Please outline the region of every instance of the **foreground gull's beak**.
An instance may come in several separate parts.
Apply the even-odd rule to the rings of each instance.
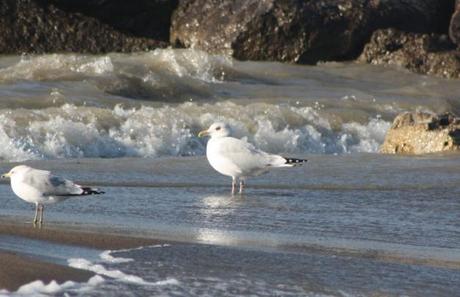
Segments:
[[[6,178],[10,177],[10,173],[6,173],[2,175],[1,174],[1,178]]]
[[[208,130],[204,130],[200,132],[199,131],[198,137],[203,137],[209,135],[209,134]]]

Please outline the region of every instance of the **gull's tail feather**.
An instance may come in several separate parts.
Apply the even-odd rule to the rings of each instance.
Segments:
[[[290,167],[299,166],[308,161],[305,159],[287,158],[277,155],[273,155],[272,154],[270,164],[269,162],[268,166],[277,167]]]
[[[308,161],[307,159],[288,158],[283,158],[286,160],[285,164],[293,166],[299,166]]]
[[[83,193],[82,191],[81,195],[95,195],[102,194],[106,193],[104,191],[100,191],[100,190],[96,188],[86,187],[82,187]]]

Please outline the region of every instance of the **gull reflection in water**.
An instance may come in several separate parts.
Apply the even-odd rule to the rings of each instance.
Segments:
[[[235,220],[234,214],[243,204],[244,199],[241,197],[237,197],[229,195],[211,195],[202,198],[202,206],[199,211],[201,215],[201,218],[206,226],[213,226],[214,229],[207,228],[200,228],[197,233],[197,239],[202,242],[226,245],[233,245],[236,238],[230,235],[231,231],[215,229],[214,227],[221,228],[227,226],[230,222]]]
[[[238,197],[230,195],[210,195],[212,196],[207,196],[202,198],[202,201],[205,207],[205,209],[215,210],[224,209],[232,209],[243,201],[243,198],[238,196]]]
[[[204,228],[200,228],[197,232],[196,239],[201,242],[209,244],[225,245],[230,246],[234,245],[238,245],[238,244],[240,240],[236,237],[232,235],[230,231],[213,229]]]

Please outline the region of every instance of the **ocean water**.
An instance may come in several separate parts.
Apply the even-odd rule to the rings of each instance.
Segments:
[[[361,152],[376,152],[395,115],[403,110],[459,111],[458,82],[432,78],[374,66],[330,63],[314,67],[270,63],[240,62],[219,56],[211,56],[199,51],[167,49],[135,54],[114,54],[103,56],[84,56],[75,54],[13,57],[0,57],[0,159],[7,161],[19,161],[34,159],[148,157],[203,155],[205,142],[196,137],[196,132],[217,120],[223,120],[232,125],[236,136],[245,137],[263,149],[272,152],[330,154]]]
[[[161,244],[118,251],[100,251],[4,237],[0,238],[0,248],[25,253],[41,259],[95,272],[96,276],[87,283],[45,284],[38,282],[25,285],[14,296],[42,293],[46,296],[107,296],[252,296],[457,296],[460,289],[460,240],[459,205],[460,160],[455,156],[400,157],[363,154],[332,156],[311,154],[308,166],[277,171],[248,181],[247,192],[242,196],[230,196],[230,179],[215,174],[202,157],[188,157],[184,162],[175,157],[151,159],[99,159],[30,161],[30,165],[48,169],[81,182],[98,185],[106,191],[105,195],[76,198],[48,207],[45,212],[46,228],[63,228],[157,238]],[[7,184],[0,184],[1,218],[31,223],[34,207],[16,198]]]
[[[91,230],[162,239],[166,244],[121,251],[102,251],[76,248],[7,237],[0,240],[0,249],[14,250],[65,265],[94,271],[97,275],[87,283],[46,284],[34,282],[11,294],[19,296],[34,294],[66,296],[283,296],[458,296],[460,291],[460,201],[460,159],[457,154],[431,155],[413,157],[378,154],[378,149],[395,115],[402,111],[421,110],[434,112],[459,111],[460,84],[456,81],[411,74],[402,70],[355,64],[327,63],[313,67],[259,62],[241,62],[220,56],[211,56],[199,51],[166,49],[143,53],[97,56],[71,55],[13,56],[0,58],[0,170],[6,171],[19,162],[51,171],[83,184],[94,185],[106,191],[105,195],[73,199],[45,208],[46,226]],[[230,179],[214,172],[204,157],[206,140],[197,138],[196,133],[216,120],[228,121],[237,137],[245,138],[266,151],[310,159],[306,166],[278,170],[249,180],[245,195],[230,196]],[[1,218],[31,222],[34,207],[16,198],[7,184],[3,181],[0,185]]]

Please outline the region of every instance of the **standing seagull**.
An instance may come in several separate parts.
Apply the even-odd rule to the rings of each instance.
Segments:
[[[200,137],[207,135],[211,137],[207,144],[206,155],[211,166],[220,173],[232,177],[232,194],[235,194],[237,178],[240,182],[239,194],[243,192],[244,183],[246,178],[252,176],[256,176],[267,172],[269,169],[279,167],[292,167],[307,162],[307,159],[301,159],[285,158],[279,155],[270,154],[257,149],[251,144],[247,142],[230,136],[231,130],[227,124],[221,122],[217,122],[210,125],[209,129],[201,131],[198,135]]]
[[[35,203],[36,207],[35,215],[33,223],[35,225],[38,221],[41,225],[43,221],[44,204],[51,204],[65,200],[73,196],[79,196],[97,194],[103,194],[104,192],[94,188],[80,186],[66,179],[52,175],[49,171],[40,170],[24,165],[20,165],[13,168],[7,173],[1,176],[4,178],[10,178],[13,192],[20,198],[30,203]]]

